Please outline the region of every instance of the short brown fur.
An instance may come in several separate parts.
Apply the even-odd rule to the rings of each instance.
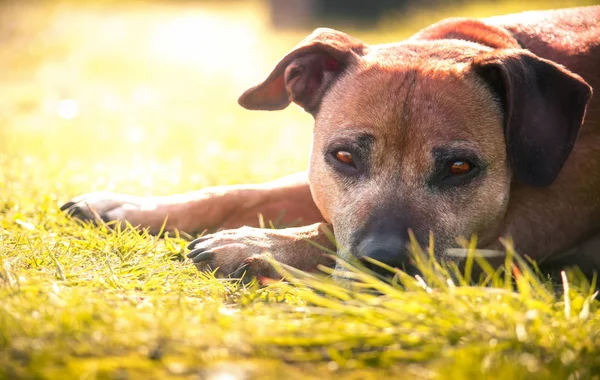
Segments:
[[[295,101],[315,117],[314,139],[309,171],[260,185],[211,188],[184,195],[162,198],[139,198],[105,193],[80,196],[62,207],[78,218],[93,219],[92,207],[106,220],[124,220],[157,232],[168,215],[167,228],[194,231],[217,227],[226,229],[192,242],[190,256],[199,268],[218,268],[221,275],[278,276],[262,258],[267,250],[279,261],[307,271],[329,262],[322,250],[306,242],[306,238],[333,249],[325,231],[333,231],[342,255],[384,257],[392,265],[401,265],[408,228],[424,243],[433,230],[439,257],[444,259],[446,250],[456,246],[456,238],[477,235],[480,248],[500,249],[499,237],[512,237],[518,251],[540,261],[554,260],[600,268],[600,116],[600,102],[590,92],[600,87],[600,6],[561,10],[533,12],[482,19],[446,19],[397,44],[370,46],[343,33],[320,28],[284,57],[265,81],[242,95],[239,104],[250,109],[277,110]],[[440,160],[454,152],[473,156],[481,173],[469,180],[439,179]],[[355,169],[341,166],[330,158],[334,144],[359,145],[355,150],[366,156]],[[262,230],[246,226],[255,226],[258,212],[273,220],[285,209],[285,221],[302,219],[308,226],[281,230]]]

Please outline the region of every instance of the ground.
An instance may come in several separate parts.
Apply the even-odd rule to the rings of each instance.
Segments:
[[[95,189],[154,195],[171,194],[213,185],[263,181],[306,168],[311,136],[311,117],[296,107],[277,113],[245,112],[235,101],[240,92],[261,80],[279,58],[310,30],[274,31],[269,27],[265,4],[253,2],[202,3],[184,2],[35,2],[3,1],[0,10],[0,378],[195,378],[226,379],[267,378],[475,378],[597,378],[600,371],[600,315],[591,284],[573,269],[556,289],[522,262],[519,270],[497,271],[474,281],[426,263],[422,265],[425,281],[399,275],[390,283],[356,271],[357,283],[347,289],[325,277],[311,278],[298,273],[294,282],[247,286],[198,273],[184,257],[187,236],[170,235],[161,240],[132,230],[110,231],[104,227],[82,226],[65,217],[57,208],[71,197]],[[499,2],[389,15],[376,30],[344,29],[372,44],[399,39],[444,16],[481,16],[586,2]]]

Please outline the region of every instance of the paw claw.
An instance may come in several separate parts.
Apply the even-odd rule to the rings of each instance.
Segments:
[[[87,222],[91,221],[97,224],[101,220],[106,223],[110,222],[110,218],[103,214],[98,213],[96,210],[92,210],[88,204],[84,202],[70,202],[61,207],[61,210],[65,211],[69,217],[79,220],[83,222]],[[69,205],[69,207],[65,206]]]
[[[196,245],[207,240],[207,238],[208,240],[210,235],[204,235],[204,236],[197,238],[189,243],[187,247],[187,249],[194,249]]]
[[[60,208],[61,211],[68,211],[72,206],[76,205],[76,202],[73,201],[69,201],[62,205]]]
[[[204,261],[206,261],[210,260],[214,257],[214,253],[210,251],[198,250],[194,250],[187,255],[188,258],[192,258],[193,263],[198,264]]]
[[[91,216],[89,210],[85,210],[83,205],[76,203],[69,208],[65,210],[69,217],[81,220],[81,221],[85,221],[94,220],[93,215],[92,214]]]
[[[236,278],[243,279],[249,277],[248,270],[250,263],[245,261],[244,262],[240,267],[228,276],[231,278]]]

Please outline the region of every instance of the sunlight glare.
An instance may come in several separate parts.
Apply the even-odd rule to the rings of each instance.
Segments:
[[[214,140],[207,143],[205,149],[206,153],[209,155],[217,156],[218,155],[222,152],[223,148],[222,144],[219,142]]]
[[[145,139],[145,132],[143,128],[138,126],[130,126],[126,128],[125,133],[127,141],[134,143],[140,143],[144,141]]]
[[[242,20],[230,19],[206,12],[180,17],[160,25],[156,29],[154,35],[150,40],[150,50],[161,58],[160,59],[190,64],[197,66],[199,71],[205,72],[215,72],[234,73],[239,66],[239,57],[254,59],[253,48],[257,40],[257,32],[255,26]]]
[[[155,97],[155,93],[152,88],[146,85],[140,85],[135,88],[132,94],[132,101],[134,105],[142,106],[149,105],[153,101]]]
[[[222,372],[220,372],[209,377],[210,380],[236,380],[239,378],[234,375],[230,373]]]
[[[63,99],[58,103],[56,111],[58,116],[66,120],[70,120],[76,117],[79,113],[79,106],[78,102],[72,99]]]

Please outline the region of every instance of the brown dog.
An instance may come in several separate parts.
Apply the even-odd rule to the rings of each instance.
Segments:
[[[431,230],[439,257],[456,245],[456,238],[477,235],[480,248],[500,249],[498,237],[512,237],[518,251],[538,260],[565,258],[569,263],[600,266],[599,238],[600,226],[600,102],[591,99],[592,87],[600,87],[600,6],[527,13],[484,19],[449,19],[430,26],[409,39],[395,44],[370,46],[342,32],[318,28],[277,64],[267,80],[243,94],[238,102],[247,109],[280,110],[295,102],[315,117],[314,139],[308,175],[302,174],[260,185],[211,188],[187,195],[150,199],[111,194],[87,194],[62,206],[78,218],[92,219],[92,208],[105,220],[123,220],[157,231],[168,215],[167,228],[194,231],[215,227],[232,228],[255,224],[257,212],[274,219],[285,208],[287,221],[302,218],[307,227],[272,230],[245,227],[210,234],[194,241],[189,255],[198,266],[218,267],[222,275],[250,274],[278,277],[260,255],[269,250],[277,260],[304,270],[312,270],[320,263],[327,263],[322,250],[305,239],[331,247],[322,227],[333,230],[341,256],[370,257],[394,266],[405,264],[409,228],[420,243],[426,243]]]

